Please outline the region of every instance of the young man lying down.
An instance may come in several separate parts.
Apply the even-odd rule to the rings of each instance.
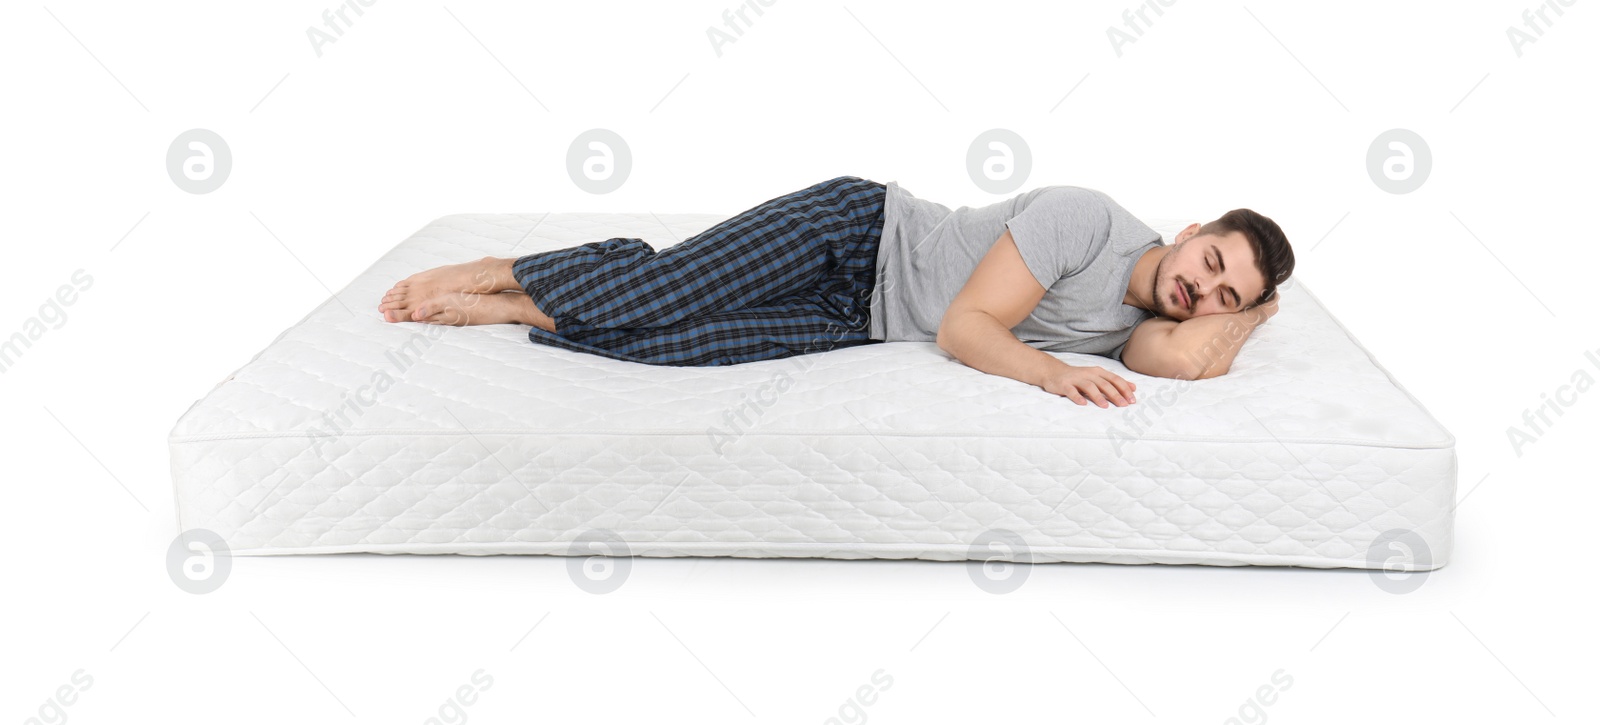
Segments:
[[[1099,191],[1069,186],[1045,186],[987,206],[955,209],[917,198],[898,186],[844,175],[770,200],[658,252],[638,238],[616,238],[514,258],[490,258],[423,271],[396,283],[378,305],[386,321],[458,325],[523,323],[533,342],[640,363],[682,366],[730,365],[888,341],[931,341],[969,367],[1029,383],[1082,405],[1123,406],[1136,402],[1135,385],[1107,369],[1067,364],[1043,351],[1097,354],[1119,360],[1130,370],[1153,376],[1194,380],[1225,374],[1251,331],[1277,311],[1276,287],[1292,274],[1295,256],[1280,227],[1249,209],[1236,209],[1207,224],[1190,224],[1167,246],[1158,234]]]

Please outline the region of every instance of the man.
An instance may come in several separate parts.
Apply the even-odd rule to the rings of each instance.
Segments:
[[[1033,384],[1082,404],[1123,406],[1135,401],[1134,384],[1098,366],[1071,366],[1041,350],[1097,354],[1120,360],[1129,369],[1151,376],[1184,379],[1210,378],[1226,373],[1250,332],[1277,312],[1276,286],[1292,274],[1293,252],[1278,224],[1254,211],[1238,208],[1209,223],[1189,225],[1166,247],[1159,235],[1100,191],[1066,186],[1044,187],[983,208],[950,210],[910,196],[891,182],[888,191],[891,221],[905,228],[885,230],[885,245],[910,246],[910,252],[886,248],[902,278],[931,281],[900,288],[887,284],[886,333],[895,339],[926,339],[927,313],[950,288],[958,287],[937,321],[934,336],[940,347],[971,367]],[[966,267],[973,272],[954,283],[948,272]],[[982,256],[971,266],[964,261],[978,254]]]
[[[658,252],[639,239],[617,238],[516,258],[492,258],[429,270],[398,282],[378,305],[386,320],[463,325],[510,323],[528,324],[532,341],[618,359],[660,365],[727,365],[885,341],[932,341],[972,368],[1026,382],[1083,405],[1122,406],[1135,402],[1135,385],[1101,367],[1069,365],[1043,351],[1076,352],[1108,356],[1145,375],[1193,379],[1224,374],[1249,332],[1276,312],[1276,286],[1291,275],[1295,258],[1281,230],[1270,219],[1243,208],[1204,225],[1190,224],[1166,247],[1159,235],[1099,191],[1066,186],[1043,187],[988,206],[953,210],[915,197],[897,185],[843,176],[773,199]]]

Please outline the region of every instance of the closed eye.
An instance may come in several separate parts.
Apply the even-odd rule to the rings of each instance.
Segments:
[[[1225,288],[1225,294],[1232,295],[1232,307],[1237,308],[1240,306],[1241,298],[1235,289],[1230,288]],[[1211,271],[1215,269],[1210,256],[1205,259],[1207,271]],[[1220,253],[1219,260],[1220,262]]]

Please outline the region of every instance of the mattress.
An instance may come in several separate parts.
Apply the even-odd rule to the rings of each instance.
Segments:
[[[620,361],[533,344],[522,326],[447,327],[383,321],[375,306],[393,282],[422,269],[494,255],[504,257],[618,237],[639,237],[660,249],[723,220],[714,214],[452,214],[428,224],[283,333],[183,413],[168,438],[179,526],[213,531],[238,555],[346,553],[588,555],[588,541],[610,540],[610,551],[637,556],[797,557],[1298,566],[1428,570],[1449,561],[1457,467],[1453,437],[1340,325],[1302,282],[1285,288],[1280,312],[1249,338],[1228,374],[1200,382],[1138,376],[1107,357],[1052,353],[1067,363],[1105,366],[1139,384],[1139,402],[1126,408],[1082,407],[1030,385],[970,369],[929,342],[889,342],[727,367],[662,367]],[[1169,242],[1182,223],[1153,223]]]

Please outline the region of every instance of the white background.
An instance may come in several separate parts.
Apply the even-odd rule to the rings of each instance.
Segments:
[[[305,29],[321,25],[325,3],[13,4],[0,11],[6,229],[0,276],[0,336],[11,336],[80,268],[94,278],[67,314],[0,376],[5,447],[0,721],[25,722],[79,672],[93,679],[63,711],[73,722],[425,722],[480,668],[494,683],[463,711],[473,722],[824,722],[881,668],[894,682],[863,713],[873,722],[1226,722],[1280,669],[1294,682],[1262,711],[1273,722],[1594,722],[1595,601],[1585,573],[1597,518],[1593,453],[1600,393],[1586,391],[1519,457],[1506,432],[1580,370],[1596,378],[1594,215],[1596,18],[1589,2],[1567,7],[1519,57],[1505,33],[1533,3],[1175,3],[1118,56],[1107,37],[1129,2],[949,4],[778,0],[718,56],[706,34],[733,2],[411,5],[379,0],[317,57]],[[218,592],[191,596],[169,581],[163,557],[176,532],[165,436],[187,406],[388,249],[432,219],[458,212],[626,211],[731,213],[839,174],[891,181],[951,207],[996,202],[966,176],[966,147],[989,128],[1013,129],[1031,145],[1034,167],[1023,188],[1065,183],[1103,189],[1136,214],[1206,220],[1243,205],[1273,216],[1296,244],[1299,277],[1458,438],[1461,503],[1452,562],[1407,596],[1386,593],[1364,571],[1097,565],[1036,565],[1022,590],[999,597],[976,588],[963,565],[922,562],[638,560],[620,592],[596,597],[573,586],[563,557],[242,557]],[[619,132],[633,148],[634,173],[616,193],[592,196],[570,181],[564,159],[571,138],[595,126]],[[1368,144],[1391,127],[1417,131],[1431,148],[1433,172],[1418,191],[1398,196],[1377,188],[1365,170]],[[164,170],[168,144],[191,127],[217,131],[233,150],[233,173],[215,193],[180,191]]]

